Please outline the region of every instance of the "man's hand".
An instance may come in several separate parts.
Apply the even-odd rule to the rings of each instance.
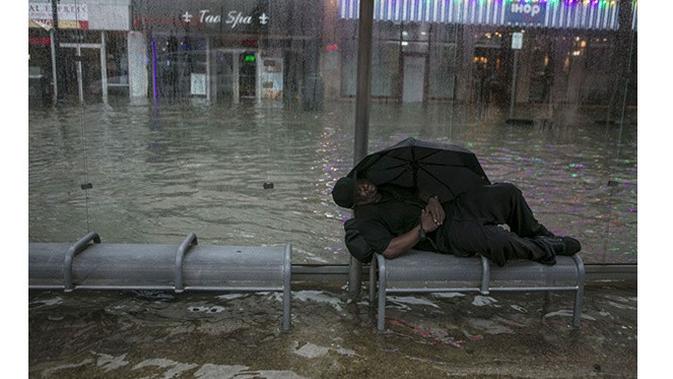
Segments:
[[[442,225],[445,219],[445,213],[443,208],[439,200],[435,197],[431,197],[428,201],[428,203],[425,208],[425,209],[431,216],[433,222],[438,226]],[[424,230],[428,230],[424,228]]]
[[[422,228],[426,233],[435,231],[440,225],[439,223],[435,221],[435,219],[429,211],[425,209],[422,210],[421,219],[421,226]]]

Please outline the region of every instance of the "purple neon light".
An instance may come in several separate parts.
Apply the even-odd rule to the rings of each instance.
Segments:
[[[155,100],[158,98],[157,77],[157,61],[156,42],[153,38],[151,42],[152,56],[153,80],[153,97]]]

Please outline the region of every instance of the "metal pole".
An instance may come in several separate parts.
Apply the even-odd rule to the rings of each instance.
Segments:
[[[57,75],[54,76],[55,86],[58,90],[56,91],[55,98],[57,103],[64,98],[65,80],[65,76],[64,69],[61,58],[59,28],[57,0],[51,0],[52,10],[52,29],[53,33],[52,37],[54,48],[54,53],[52,57],[53,61],[53,65],[56,69]]]
[[[235,50],[232,54],[232,75],[233,81],[232,85],[233,97],[233,103],[237,105],[240,101],[240,80],[239,73],[240,75],[239,69],[240,70],[239,66],[240,52]]]
[[[208,103],[210,103],[211,97],[211,92],[210,94],[211,87],[210,83],[211,79],[211,67],[210,56],[211,52],[210,45],[210,37],[206,37],[206,53],[205,51],[206,59],[206,99]]]
[[[51,39],[50,43],[52,62],[52,72],[53,94],[53,101],[54,105],[57,101],[58,97],[57,73],[56,60],[55,37],[55,31],[53,27],[50,33]]]
[[[153,96],[153,101],[156,102],[158,98],[158,87],[157,78],[158,74],[157,69],[157,57],[156,42],[153,36],[151,36],[151,43],[152,65],[152,74]]]
[[[262,95],[262,80],[261,76],[263,71],[262,70],[263,68],[261,50],[257,49],[259,50],[255,54],[256,60],[255,58],[256,70],[256,82],[255,89],[256,101],[258,104],[261,103]]]
[[[106,105],[108,101],[108,86],[107,65],[107,61],[106,56],[107,58],[106,45],[106,36],[105,31],[101,31],[101,36],[100,59],[101,66],[102,100]]]
[[[512,89],[511,94],[509,114],[509,119],[512,119],[514,115],[514,110],[516,99],[517,74],[518,56],[520,50],[516,49],[514,51],[514,58],[513,69],[511,89]]]
[[[77,70],[78,92],[81,105],[82,104],[84,104],[83,83],[82,59],[81,48],[79,42],[76,48],[77,64],[76,66]]]
[[[368,144],[369,114],[370,83],[373,17],[373,0],[360,0],[358,27],[358,54],[356,103],[354,137],[354,166],[366,156]],[[351,256],[349,274],[348,293],[351,298],[357,298],[360,292],[362,264]]]

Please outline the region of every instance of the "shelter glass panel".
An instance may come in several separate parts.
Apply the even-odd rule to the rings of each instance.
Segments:
[[[52,29],[53,20],[31,19],[29,30],[30,106],[30,238],[36,241],[73,241],[91,229],[99,232],[104,241],[138,243],[178,243],[191,231],[204,243],[257,245],[292,242],[295,248],[294,263],[343,264],[350,260],[343,243],[343,223],[352,213],[335,205],[329,193],[335,181],[352,169],[357,78],[359,1],[355,0],[134,0],[109,2],[87,1],[87,12],[66,16]],[[637,34],[634,2],[552,2],[530,18],[507,9],[508,1],[381,1],[375,2],[372,37],[369,148],[370,153],[410,137],[437,142],[460,144],[475,152],[491,182],[512,182],[522,189],[538,219],[555,233],[578,237],[584,247],[583,257],[587,263],[636,263]],[[61,0],[62,4],[79,4],[79,0]]]

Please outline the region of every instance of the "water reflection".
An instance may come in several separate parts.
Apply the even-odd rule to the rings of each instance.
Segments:
[[[107,242],[176,243],[193,230],[207,244],[272,244],[294,242],[296,263],[345,263],[348,259],[342,243],[342,223],[350,214],[333,204],[329,193],[334,182],[352,166],[354,104],[329,102],[322,113],[294,112],[277,107],[246,104],[212,107],[202,103],[146,105],[106,105],[29,111],[29,179],[30,241],[73,241],[87,232],[87,223]],[[531,126],[506,126],[501,112],[487,109],[479,112],[449,104],[407,106],[374,103],[371,111],[370,152],[409,137],[463,144],[475,152],[492,181],[510,181],[522,188],[539,220],[558,233],[575,235],[583,242],[585,262],[636,263],[636,125],[602,125],[580,111],[555,112],[548,121]],[[79,186],[87,181],[94,185],[89,191],[88,214],[85,193]],[[264,183],[273,183],[273,188],[264,189]]]

